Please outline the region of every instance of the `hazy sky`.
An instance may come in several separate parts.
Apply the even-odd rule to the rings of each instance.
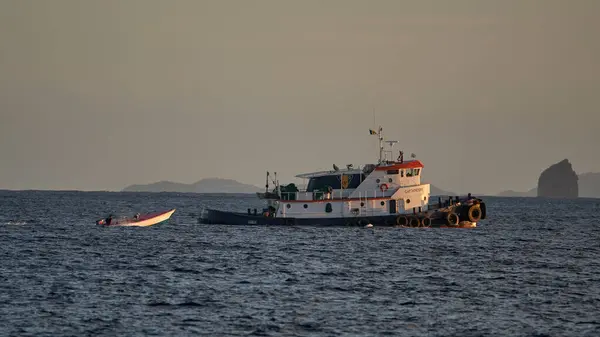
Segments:
[[[284,1],[118,0],[85,1],[0,0],[0,188],[33,189],[119,190],[129,184],[169,180],[190,183],[206,177],[222,177],[262,186],[265,170],[278,171],[282,182],[300,173],[329,168],[334,164],[374,162],[378,156],[376,138],[367,134],[373,123],[373,109],[387,136],[398,141],[406,153],[415,152],[425,164],[424,174],[427,181],[451,191],[496,193],[506,189],[525,190],[535,186],[541,170],[554,163],[568,157],[577,172],[600,171],[600,37],[600,0],[483,1],[321,0]]]

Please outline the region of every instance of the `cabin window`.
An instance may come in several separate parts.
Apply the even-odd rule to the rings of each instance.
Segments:
[[[342,189],[342,180],[344,180],[344,189],[354,189],[358,187],[365,178],[364,174],[355,173],[357,174],[342,174],[338,174],[322,176],[310,178],[309,182],[307,186],[307,192],[326,191],[329,185],[333,189]]]
[[[389,175],[395,175],[399,174],[399,170],[397,169],[395,170],[388,170],[385,172]]]
[[[404,169],[400,170],[400,173],[401,177],[404,177],[404,170],[402,170]]]
[[[420,172],[420,169],[418,168],[408,168],[410,169],[406,169],[406,176],[409,177],[418,176]]]

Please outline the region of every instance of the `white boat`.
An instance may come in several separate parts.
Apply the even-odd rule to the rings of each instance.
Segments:
[[[370,135],[377,135],[379,140],[379,159],[377,163],[357,166],[349,165],[342,169],[333,164],[333,170],[306,173],[295,176],[308,180],[305,190],[299,190],[294,184],[280,185],[275,174],[273,190],[269,190],[270,175],[267,171],[267,181],[265,193],[258,193],[259,198],[266,200],[268,206],[261,211],[248,209],[247,213],[232,212],[224,210],[208,209],[203,212],[198,222],[210,224],[249,225],[325,225],[340,226],[344,225],[361,226],[442,227],[475,227],[479,221],[486,218],[486,205],[482,200],[469,195],[464,198],[440,196],[430,201],[430,184],[421,182],[424,165],[412,155],[410,160],[404,160],[403,150],[394,161],[390,159],[393,153],[391,149],[397,142],[384,140],[382,127],[377,132],[369,129]],[[384,150],[384,143],[388,144],[389,150]]]
[[[97,225],[107,226],[134,227],[145,227],[150,226],[164,222],[170,219],[171,215],[175,212],[175,208],[168,211],[148,214],[131,217],[133,218],[122,217],[124,218],[115,218],[109,217],[105,219],[101,219],[96,221]]]

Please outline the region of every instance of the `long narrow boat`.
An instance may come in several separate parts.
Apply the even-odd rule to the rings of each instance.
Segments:
[[[164,222],[170,219],[171,215],[175,212],[176,209],[172,209],[165,212],[153,213],[141,215],[137,218],[126,218],[128,217],[120,218],[113,218],[101,219],[95,222],[98,225],[107,226],[114,227],[112,226],[131,227],[145,227],[150,226]]]

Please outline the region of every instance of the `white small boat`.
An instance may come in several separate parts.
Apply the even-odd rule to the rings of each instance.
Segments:
[[[167,221],[175,211],[174,209],[165,212],[145,214],[143,215],[135,216],[132,218],[122,217],[124,218],[114,218],[110,217],[105,219],[101,219],[96,221],[96,225],[109,226],[134,227],[145,227],[154,225],[163,222]]]

